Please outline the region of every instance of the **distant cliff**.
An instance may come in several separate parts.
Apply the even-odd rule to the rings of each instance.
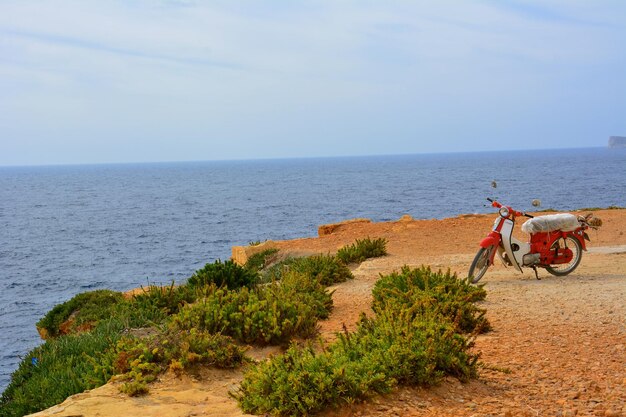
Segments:
[[[620,136],[610,136],[609,139],[608,147],[611,148],[621,148],[626,147],[626,137]]]

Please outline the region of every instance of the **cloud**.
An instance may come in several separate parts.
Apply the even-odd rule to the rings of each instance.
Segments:
[[[594,143],[575,132],[596,131],[603,138],[606,126],[626,128],[615,120],[615,108],[625,108],[626,89],[621,75],[625,68],[626,7],[617,2],[536,2],[486,1],[464,2],[265,2],[115,1],[107,2],[73,1],[39,2],[24,0],[0,4],[0,126],[0,141],[19,140],[31,144],[0,155],[0,164],[28,162],[33,143],[59,150],[56,159],[82,142],[102,152],[83,154],[83,163],[113,158],[142,161],[141,147],[163,148],[163,160],[174,154],[183,159],[293,156],[317,154],[388,153],[502,148],[501,136],[510,135],[530,147],[546,145],[545,138],[560,130],[584,143]],[[469,146],[467,137],[482,138]]]

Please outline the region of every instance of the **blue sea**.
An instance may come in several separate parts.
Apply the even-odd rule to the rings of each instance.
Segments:
[[[464,213],[489,213],[493,210],[485,205],[485,197],[495,197],[521,210],[531,209],[531,199],[541,199],[543,208],[566,210],[594,206],[626,206],[626,149],[589,148],[585,149],[332,158],[70,166],[0,167],[0,391],[5,389],[22,356],[41,342],[34,325],[52,307],[81,292],[104,288],[122,291],[151,283],[181,282],[206,263],[229,258],[232,246],[267,239],[276,240],[315,236],[319,225],[363,216],[376,221],[395,220],[407,213],[418,219],[451,217]],[[498,188],[491,188],[492,179],[497,181]]]

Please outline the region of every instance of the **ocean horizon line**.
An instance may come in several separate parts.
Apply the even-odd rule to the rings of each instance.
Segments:
[[[217,163],[244,162],[261,162],[284,161],[313,160],[361,159],[366,158],[426,156],[445,155],[466,155],[493,154],[515,152],[565,151],[570,151],[610,149],[606,146],[582,147],[520,149],[494,150],[454,151],[437,152],[373,154],[355,155],[300,156],[275,157],[259,158],[236,158],[214,159],[179,160],[161,161],[132,161],[110,162],[65,163],[25,164],[18,164],[0,165],[0,169],[41,168],[87,167],[128,166],[147,165],[167,165],[190,164]]]

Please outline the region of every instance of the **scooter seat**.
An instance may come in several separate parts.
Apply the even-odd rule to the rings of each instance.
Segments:
[[[535,233],[557,231],[555,230],[568,231],[572,231],[580,227],[577,217],[575,215],[567,213],[561,213],[559,214],[547,215],[535,217],[525,222],[522,226],[522,231],[530,234]]]

